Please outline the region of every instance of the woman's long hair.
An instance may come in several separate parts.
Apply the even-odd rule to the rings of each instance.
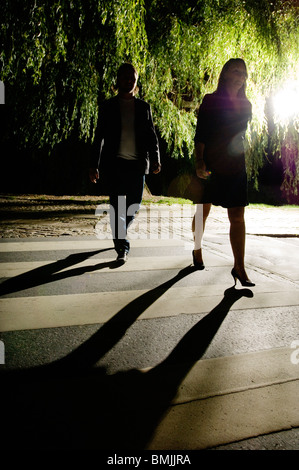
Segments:
[[[241,64],[244,66],[246,73],[246,80],[247,78],[247,68],[244,60],[240,58],[230,58],[224,65],[221,71],[218,81],[218,85],[216,90],[215,93],[221,95],[225,95],[227,94],[226,89],[225,75],[228,70],[234,65],[237,64]],[[246,81],[240,89],[237,96],[240,98],[247,99],[246,92]]]

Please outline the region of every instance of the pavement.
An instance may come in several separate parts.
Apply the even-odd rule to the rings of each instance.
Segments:
[[[29,297],[2,298],[0,317],[4,340],[15,332],[49,331],[55,327],[58,340],[64,328],[85,327],[88,318],[89,326],[106,325],[108,331],[120,312],[129,316],[137,309],[139,317],[136,328],[140,337],[149,320],[156,330],[143,337],[148,361],[134,358],[134,367],[127,371],[123,352],[134,335],[126,336],[120,348],[96,363],[99,371],[110,365],[109,375],[82,377],[79,385],[71,376],[62,393],[68,395],[73,386],[86,405],[73,417],[71,408],[77,401],[71,403],[68,416],[76,434],[79,422],[81,427],[90,425],[88,417],[95,411],[87,404],[95,402],[94,391],[99,393],[98,400],[107,400],[110,393],[116,412],[106,421],[110,426],[101,442],[83,443],[83,448],[107,448],[111,434],[117,443],[126,435],[125,443],[135,438],[135,449],[188,451],[197,450],[299,450],[299,209],[295,207],[264,207],[249,206],[246,210],[246,265],[249,276],[257,285],[251,289],[232,288],[229,276],[232,258],[228,235],[229,226],[225,209],[213,207],[207,223],[204,244],[205,271],[194,273],[203,285],[184,284],[192,247],[190,228],[193,206],[159,205],[152,204],[142,207],[130,232],[131,242],[136,252],[117,272],[129,277],[132,273],[140,279],[140,289],[119,289],[116,274],[105,292],[74,293],[70,296],[56,295],[36,297],[29,293]],[[45,251],[58,254],[59,250],[108,249],[107,235],[109,224],[103,211],[73,211],[65,206],[60,212],[32,216],[33,212],[21,217],[20,211],[2,217],[1,264],[1,278],[13,279],[35,270],[40,270],[50,262],[33,255]],[[178,272],[173,283],[166,281],[160,285],[146,288],[142,280],[146,269],[147,277],[167,274],[170,270]],[[166,351],[160,325],[163,320],[163,327],[171,321],[172,335],[176,324],[176,335],[163,361],[154,349]],[[78,260],[76,267],[83,274],[99,268],[99,259]],[[111,276],[111,258],[101,258],[101,276]],[[101,301],[105,307],[105,317],[98,317],[94,307]],[[140,431],[140,441],[131,429],[139,429],[141,419],[149,433]],[[38,394],[47,394],[48,381],[38,385]],[[60,382],[55,379],[54,395],[61,393]],[[33,389],[27,384],[24,390],[28,399]],[[10,253],[15,256],[15,263],[4,257]],[[31,257],[17,258],[30,249]],[[118,292],[114,297],[106,295],[112,291]],[[41,315],[32,315],[35,307]],[[152,339],[150,346],[146,343],[150,334]],[[61,266],[65,270],[71,270],[72,266]],[[63,412],[54,411],[53,418]],[[84,307],[86,318],[81,320]],[[223,296],[223,282],[227,287]]]

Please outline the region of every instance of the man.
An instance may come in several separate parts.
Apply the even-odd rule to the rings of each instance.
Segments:
[[[137,71],[131,64],[125,63],[119,68],[117,76],[118,95],[103,103],[99,111],[99,123],[96,130],[89,173],[91,182],[96,183],[99,178],[103,178],[104,186],[110,199],[110,220],[115,248],[118,261],[125,262],[130,249],[130,244],[127,238],[127,230],[141,204],[144,186],[145,176],[150,170],[155,174],[159,173],[161,168],[160,161],[159,146],[153,123],[150,105],[135,97],[138,77]]]

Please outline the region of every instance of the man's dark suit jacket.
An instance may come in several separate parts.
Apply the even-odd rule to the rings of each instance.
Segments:
[[[116,159],[119,148],[121,135],[121,119],[119,99],[117,96],[104,102],[99,111],[98,124],[93,145],[90,163],[90,168],[100,168],[100,173],[102,172],[110,174],[115,172],[117,163]],[[155,132],[150,105],[141,99],[134,98],[135,106],[135,128],[136,148],[139,156],[138,160],[140,171],[144,174],[148,174],[150,169],[150,165],[160,162],[159,146],[157,136]]]

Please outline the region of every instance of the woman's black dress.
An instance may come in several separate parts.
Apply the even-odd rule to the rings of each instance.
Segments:
[[[247,179],[244,150],[244,138],[248,123],[251,117],[251,104],[246,98],[242,99],[239,113],[235,110],[228,96],[214,93],[205,96],[199,110],[195,138],[195,143],[200,142],[204,144],[204,159],[207,170],[211,172],[208,180],[198,179],[199,185],[203,185],[203,191],[198,191],[203,195],[192,202],[196,203],[210,203],[227,208],[236,207],[248,206]]]

